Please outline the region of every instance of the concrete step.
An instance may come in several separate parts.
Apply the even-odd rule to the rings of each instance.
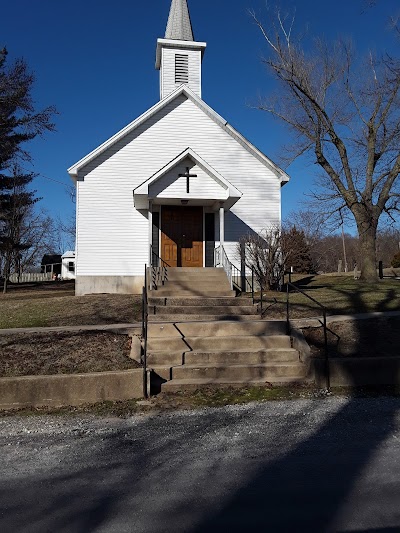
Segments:
[[[185,298],[179,297],[168,297],[166,298],[161,296],[155,297],[153,296],[149,298],[149,305],[154,306],[216,306],[253,306],[251,298],[239,297],[222,297],[206,298],[195,296],[190,296]]]
[[[160,286],[157,290],[148,291],[149,298],[158,297],[190,297],[194,296],[203,297],[218,297],[216,298],[225,297],[229,297],[233,298],[236,294],[235,291],[221,288],[216,288],[200,289],[194,286],[192,289],[176,288],[169,286]]]
[[[185,352],[182,358],[185,364],[194,365],[200,365],[229,364],[234,365],[247,364],[251,365],[256,364],[262,364],[279,362],[282,363],[291,362],[295,363],[299,362],[299,354],[297,350],[290,348],[272,348],[270,349],[255,351],[239,351],[205,352]]]
[[[242,323],[236,320],[189,321],[185,315],[185,321],[177,321],[172,323],[167,321],[163,321],[156,324],[150,322],[148,330],[148,338],[153,339],[161,337],[165,338],[174,337],[238,337],[242,336],[249,337],[260,337],[271,335],[286,335],[286,322],[277,320],[271,321],[266,321],[256,320]]]
[[[168,306],[151,306],[149,313],[161,315],[166,314],[173,314],[180,315],[178,314],[189,315],[195,314],[224,315],[252,315],[257,314],[257,310],[253,305],[243,306],[212,306],[200,305],[174,306],[170,305]]]
[[[186,364],[182,366],[173,367],[171,374],[172,379],[226,379],[237,380],[262,379],[287,377],[300,379],[306,376],[307,366],[299,362],[293,363],[288,362],[286,363],[270,363],[247,365],[230,365],[218,364],[206,366],[194,365],[190,365]]]
[[[176,323],[176,329],[185,337],[228,337],[251,336],[286,335],[286,322],[278,320],[274,321],[253,321],[249,323],[241,323],[235,320],[230,321],[219,321],[201,322]]]
[[[210,322],[211,321],[230,321],[234,320],[238,322],[245,321],[256,320],[260,320],[260,315],[236,315],[230,314],[225,316],[221,315],[210,315],[196,314],[198,315],[190,314],[192,315],[181,314],[177,315],[173,314],[169,315],[155,314],[157,315],[149,315],[149,322],[154,323],[154,322],[159,323],[169,322],[171,323],[187,321],[193,321],[197,322],[204,321]]]
[[[171,338],[166,339],[161,337],[162,338],[148,339],[147,346],[147,353],[149,358],[153,353],[168,354],[183,353],[188,350],[188,346],[181,337]]]
[[[224,291],[231,290],[230,284],[227,279],[223,280],[217,279],[215,280],[205,281],[202,279],[197,280],[189,281],[188,280],[174,281],[166,281],[165,284],[160,286],[157,290],[166,289],[197,291],[212,290],[220,290]]]
[[[207,272],[218,271],[225,272],[222,268],[218,267],[205,267],[207,268],[199,267],[167,267],[168,271],[177,273],[190,272]]]
[[[280,385],[301,384],[307,381],[303,378],[291,377],[282,377],[278,378],[270,377],[267,380],[263,378],[257,378],[245,380],[241,379],[237,380],[221,378],[215,379],[175,379],[162,384],[162,392],[177,392],[185,390],[190,391],[190,390],[194,391],[203,387],[222,388],[233,387],[237,388],[248,387],[259,387],[266,386],[268,387],[272,384],[276,386]]]
[[[153,368],[159,366],[176,366],[184,364],[184,352],[177,351],[175,352],[151,352],[147,354],[147,364],[149,368]]]
[[[223,337],[204,337],[166,338],[162,337],[156,338],[150,338],[148,341],[148,353],[173,353],[180,352],[182,353],[190,351],[201,352],[243,351],[241,350],[256,351],[260,351],[279,348],[291,348],[291,342],[290,337],[281,335],[272,335],[268,336],[257,336]]]
[[[226,278],[226,271],[222,268],[218,268],[214,267],[214,268],[209,267],[205,268],[180,267],[179,267],[167,267],[167,275],[177,278],[184,276],[191,276],[200,275],[204,277],[215,275],[224,275]]]
[[[194,272],[174,273],[168,270],[165,276],[167,280],[173,282],[177,281],[178,282],[184,280],[190,281],[195,279],[207,281],[213,279],[223,280],[227,281],[229,279],[224,271],[217,270],[217,271]]]
[[[147,360],[150,367],[158,366],[165,366],[169,365],[174,366],[185,364],[194,365],[200,365],[204,366],[218,364],[230,364],[234,365],[241,364],[253,364],[279,362],[299,362],[299,354],[295,349],[287,348],[272,348],[267,350],[251,351],[246,350],[240,351],[233,350],[229,351],[215,352],[211,351],[207,352],[202,352],[198,351],[194,352],[187,351],[182,353],[178,351],[169,353],[161,352],[154,352],[148,354]]]

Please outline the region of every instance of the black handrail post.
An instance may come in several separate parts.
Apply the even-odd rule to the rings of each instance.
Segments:
[[[142,360],[143,368],[143,394],[146,399],[148,398],[147,368],[147,348],[148,326],[148,309],[147,286],[147,265],[145,265],[145,269],[144,284],[142,291],[142,327],[143,349],[143,356]]]
[[[261,319],[263,316],[263,285],[261,282],[261,292],[260,290],[261,296],[261,308],[260,306],[261,312]]]
[[[294,291],[296,291],[302,294],[315,303],[322,309],[323,315],[324,341],[324,371],[326,382],[326,387],[329,392],[330,388],[330,377],[329,354],[328,346],[327,329],[327,311],[324,305],[323,305],[315,299],[299,288],[288,281],[286,285],[287,295],[286,311],[287,315],[287,326],[288,334],[290,334],[290,318],[289,287],[292,287]]]
[[[253,306],[255,302],[254,289],[254,267],[252,267],[252,300]]]
[[[324,336],[324,340],[325,362],[325,367],[326,387],[329,392],[330,390],[330,377],[329,356],[328,350],[327,329],[327,323],[326,310],[324,307],[323,312]]]
[[[287,333],[289,336],[290,332],[290,319],[289,312],[290,314],[289,297],[289,283],[287,283],[287,289],[286,294],[287,292],[286,305],[287,324]]]
[[[241,242],[240,245],[241,269],[240,267],[241,285],[241,289],[242,293],[246,293],[246,265],[245,250],[245,246],[243,242]]]
[[[144,294],[145,288],[143,285],[142,292],[142,337],[144,340],[145,332],[145,296]]]
[[[143,303],[142,301],[143,309],[143,328],[142,326],[143,334],[143,356],[142,360],[143,368],[143,396],[147,399],[147,330],[145,322],[146,322],[146,309],[145,311],[146,303],[146,291],[144,286],[143,288]]]

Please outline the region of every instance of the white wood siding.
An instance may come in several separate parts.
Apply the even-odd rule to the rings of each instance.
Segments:
[[[149,197],[153,198],[157,198],[212,199],[221,200],[227,198],[227,188],[218,183],[196,164],[195,166],[189,158],[173,168],[153,184],[149,189]],[[189,193],[187,193],[187,182],[186,177],[179,177],[179,174],[186,173],[186,168],[189,168],[190,174],[194,174],[198,176],[189,178]]]
[[[176,54],[188,56],[189,64],[189,81],[186,85],[196,94],[201,98],[201,51],[197,50],[174,48],[163,48],[162,53],[161,70],[160,68],[161,99],[173,92],[182,83],[175,83],[175,56]]]
[[[242,192],[243,196],[226,215],[225,234],[226,250],[231,259],[237,264],[236,244],[241,236],[252,231],[258,232],[272,225],[280,224],[280,211],[281,189],[278,177],[234,139],[191,101],[182,94],[141,126],[107,150],[83,169],[84,181],[78,182],[77,229],[77,249],[78,275],[142,275],[144,266],[148,259],[148,229],[147,212],[139,212],[134,208],[133,189],[152,176],[189,146],[224,177]],[[219,239],[218,223],[215,240]]]

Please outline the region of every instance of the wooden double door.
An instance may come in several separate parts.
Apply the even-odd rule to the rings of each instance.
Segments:
[[[161,257],[170,267],[203,267],[203,207],[174,206],[162,206],[161,217]]]

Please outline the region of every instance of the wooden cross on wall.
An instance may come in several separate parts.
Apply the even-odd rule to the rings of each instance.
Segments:
[[[189,181],[191,177],[197,177],[197,175],[195,174],[190,174],[190,170],[189,167],[186,167],[186,173],[180,174],[179,173],[179,177],[186,177],[186,192],[189,193],[190,191],[190,183]]]

